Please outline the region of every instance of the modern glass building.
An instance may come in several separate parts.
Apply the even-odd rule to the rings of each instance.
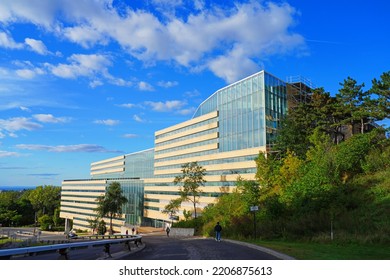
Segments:
[[[121,186],[123,194],[128,199],[128,203],[124,205],[122,217],[113,220],[113,224],[114,230],[118,231],[126,225],[140,225],[143,219],[144,203],[144,184],[143,179],[148,178],[153,176],[154,149],[151,149],[95,162],[91,164],[91,179],[81,180],[65,180],[62,182],[61,199],[61,208],[60,217],[66,219],[66,229],[70,230],[70,220],[73,224],[73,229],[90,230],[91,228],[89,220],[96,219],[97,198],[105,193],[109,185],[113,182],[119,182]],[[110,221],[106,218],[106,225]]]
[[[200,210],[210,203],[214,203],[217,197],[224,192],[230,192],[234,189],[238,176],[250,180],[254,179],[256,171],[256,165],[254,160],[260,152],[266,153],[272,148],[282,117],[286,114],[288,106],[288,90],[292,86],[265,71],[261,71],[215,92],[198,107],[192,119],[155,132],[155,142],[154,149],[92,163],[91,168],[91,184],[96,186],[95,198],[104,193],[104,188],[113,180],[119,181],[130,202],[125,207],[123,220],[118,220],[117,227],[126,223],[133,224],[145,224],[159,226],[170,218],[161,212],[170,200],[178,197],[179,186],[173,183],[175,176],[182,174],[181,168],[183,164],[195,161],[206,169],[205,183],[199,206]],[[70,203],[75,207],[76,202],[71,202],[72,198],[76,200],[77,194],[83,196],[81,190],[85,190],[85,181],[63,181],[61,217],[73,219],[75,227],[79,215],[90,215],[93,204],[80,203],[79,208],[70,210]],[[178,216],[182,218],[183,210],[193,211],[193,204],[183,202]],[[69,192],[72,185],[74,192],[69,200]],[[87,201],[93,202],[93,195]]]

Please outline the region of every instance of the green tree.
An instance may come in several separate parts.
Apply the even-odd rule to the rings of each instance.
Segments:
[[[60,206],[60,198],[61,188],[59,187],[49,185],[47,186],[39,186],[33,190],[29,194],[29,199],[35,211],[38,212],[39,216],[45,214],[54,215],[54,210]]]
[[[27,225],[33,223],[34,212],[32,208],[31,204],[27,198],[26,200],[26,195],[27,191],[7,191],[3,192],[0,192],[0,222],[3,226],[18,225]]]
[[[105,221],[104,220],[100,220],[98,223],[97,229],[97,233],[100,235],[104,235],[105,234],[107,230]]]
[[[382,120],[386,118],[390,118],[390,71],[383,73],[378,81],[376,78],[372,80],[372,86],[369,93],[376,95],[377,97],[372,107],[375,113],[375,120]]]
[[[281,157],[285,156],[288,150],[293,151],[300,157],[304,158],[307,150],[310,144],[308,140],[308,135],[310,128],[306,126],[295,121],[295,120],[292,116],[295,114],[289,114],[282,120],[280,130],[279,128],[276,140],[275,147],[275,151],[279,152]]]
[[[19,198],[17,202],[17,206],[18,212],[22,217],[21,222],[20,220],[20,225],[32,225],[34,222],[34,210],[32,205],[29,199],[29,194],[32,190],[24,190]]]
[[[303,164],[304,161],[302,160],[298,157],[292,152],[288,150],[286,156],[282,161],[282,163],[279,170],[279,184],[284,187],[290,184],[299,178],[300,172],[299,174],[300,169]]]
[[[88,221],[89,226],[92,230],[92,234],[95,234],[95,230],[98,230],[99,222],[99,218],[97,217],[93,217],[95,218],[87,218],[87,223]]]
[[[183,211],[183,215],[185,220],[186,221],[190,220],[192,216],[192,211],[184,209]]]
[[[275,154],[268,153],[267,155],[261,151],[258,156],[255,160],[257,168],[255,177],[260,186],[261,187],[269,190],[273,190],[277,191],[277,179],[279,167],[280,163]]]
[[[197,212],[196,207],[199,202],[199,199],[202,192],[201,187],[203,187],[206,181],[204,177],[206,173],[206,169],[205,169],[196,162],[186,163],[186,164],[182,165],[182,175],[176,176],[174,180],[174,185],[182,184],[179,190],[180,195],[183,201],[190,201],[193,205],[195,218],[197,218]]]
[[[237,180],[236,185],[238,192],[240,192],[243,200],[246,205],[248,211],[248,213],[251,206],[257,206],[259,205],[260,193],[260,188],[258,182],[257,182],[253,180],[246,180],[239,176]]]
[[[161,212],[168,215],[171,220],[172,218],[172,225],[173,223],[174,217],[175,217],[181,206],[182,200],[183,199],[180,198],[176,199],[172,199],[164,208]]]
[[[56,208],[54,212],[54,214],[52,218],[53,222],[55,227],[58,227],[61,223],[64,220],[60,218],[60,208]]]
[[[231,193],[224,194],[220,196],[215,204],[211,204],[207,206],[203,209],[202,216],[202,220],[204,224],[203,232],[207,235],[212,236],[214,233],[214,227],[216,222],[220,222],[224,229],[225,234],[232,236],[236,234],[238,235],[243,229],[248,228],[252,228],[245,224],[248,211],[248,205],[244,201],[241,193],[235,188],[233,192]]]
[[[336,95],[336,99],[342,107],[343,112],[345,117],[342,124],[350,124],[352,127],[356,124],[360,123],[360,133],[364,133],[366,123],[370,120],[371,112],[370,110],[371,106],[371,99],[368,91],[363,90],[365,84],[357,84],[357,81],[349,77],[339,84],[343,86],[339,91],[340,92]],[[352,134],[354,131],[352,128]]]
[[[51,229],[53,224],[53,220],[52,217],[46,214],[45,214],[40,217],[39,217],[38,221],[42,230],[49,230]]]
[[[108,187],[105,195],[100,196],[97,200],[98,207],[94,210],[98,213],[99,217],[103,218],[104,216],[108,216],[110,220],[110,234],[114,233],[113,232],[112,219],[118,217],[122,215],[122,208],[123,204],[127,203],[128,199],[124,196],[123,197],[121,186],[119,182],[112,182]]]

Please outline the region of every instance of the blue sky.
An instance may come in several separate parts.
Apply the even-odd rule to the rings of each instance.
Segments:
[[[60,185],[62,180],[89,178],[90,163],[96,161],[153,147],[155,131],[189,119],[201,101],[220,88],[263,69],[283,79],[298,75],[304,76],[333,94],[339,89],[339,83],[349,76],[370,87],[371,80],[390,70],[390,31],[389,2],[381,0],[363,1],[306,1],[302,0],[274,1],[139,0],[127,1],[97,0],[1,0],[0,5],[0,186]]]

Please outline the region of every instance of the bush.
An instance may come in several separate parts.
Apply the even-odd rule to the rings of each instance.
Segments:
[[[37,219],[40,225],[41,230],[46,230],[44,231],[50,230],[53,226],[53,221],[52,217],[46,214]]]

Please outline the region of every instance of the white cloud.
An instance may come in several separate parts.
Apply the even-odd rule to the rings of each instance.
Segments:
[[[74,79],[81,76],[94,78],[96,74],[99,75],[108,76],[108,67],[112,64],[110,60],[106,56],[102,55],[94,54],[90,55],[78,54],[74,54],[68,59],[70,64],[60,64],[56,65],[46,64],[46,65],[51,71],[54,75],[63,78]]]
[[[122,104],[118,105],[119,107],[130,108],[136,107],[136,105],[131,103],[125,103],[127,104]]]
[[[33,51],[38,53],[39,54],[43,55],[50,54],[50,53],[47,49],[45,45],[42,41],[33,39],[31,38],[26,38],[25,40],[25,44],[29,46]]]
[[[201,95],[199,91],[198,90],[194,90],[192,91],[188,91],[184,93],[184,96],[191,99],[195,97],[197,97]]]
[[[55,146],[45,145],[25,144],[15,145],[19,149],[26,150],[39,151],[56,152],[60,153],[79,152],[95,153],[114,152],[120,152],[118,151],[111,151],[101,146],[93,144],[88,144],[66,145],[61,145]]]
[[[0,158],[7,157],[19,157],[20,155],[19,153],[15,152],[4,151],[0,150]]]
[[[3,0],[1,4],[0,13],[0,21],[7,23],[21,21],[27,21],[37,25],[43,26],[48,28],[53,26],[55,13],[58,7],[59,7],[59,3],[63,2],[62,0],[58,1],[46,0],[29,0],[28,4],[23,0]]]
[[[43,123],[64,123],[69,121],[70,119],[71,118],[63,117],[55,117],[51,114],[36,114],[32,116],[37,120]]]
[[[187,104],[186,102],[177,100],[173,100],[171,101],[159,102],[155,102],[149,101],[145,102],[145,104],[150,106],[151,107],[153,111],[162,112],[168,112],[180,110]]]
[[[15,132],[21,130],[26,130],[30,131],[35,130],[42,128],[42,125],[38,123],[32,121],[28,118],[22,117],[14,117],[16,118],[4,119],[0,119],[0,130],[5,130],[11,132]]]
[[[189,115],[194,113],[196,109],[197,108],[192,107],[190,108],[184,109],[177,111],[178,114],[183,115]]]
[[[152,91],[154,90],[153,86],[147,83],[147,82],[142,81],[138,83],[138,88],[143,91]]]
[[[90,82],[89,85],[91,88],[96,88],[96,87],[104,85],[104,83],[102,81],[98,80],[94,80]]]
[[[208,63],[209,67],[214,73],[217,76],[223,79],[229,83],[232,83],[244,77],[254,73],[259,69],[260,65],[256,63],[251,59],[247,58],[243,55],[237,54],[235,51],[226,55],[217,57],[218,58],[213,59]]]
[[[73,54],[68,58],[69,64],[60,63],[56,65],[51,64],[47,63],[45,65],[49,70],[52,74],[58,77],[66,79],[76,79],[80,77],[85,77],[91,80],[89,84],[91,88],[103,85],[103,80],[107,81],[113,85],[122,86],[131,86],[133,82],[112,76],[109,72],[108,68],[113,64],[110,57],[108,55],[98,54]],[[147,84],[143,85],[147,88]]]
[[[0,32],[0,47],[2,47],[8,49],[22,49],[24,44],[16,43],[10,35],[4,32]]]
[[[119,120],[107,119],[105,120],[97,120],[93,122],[96,124],[100,124],[110,126],[114,126],[119,124],[120,123]]]
[[[126,134],[122,136],[125,138],[136,138],[139,136],[136,134]]]
[[[179,83],[176,81],[161,81],[159,83],[158,81],[158,85],[161,87],[166,88],[171,88],[177,86]]]
[[[137,115],[133,115],[133,119],[137,122],[141,123],[145,122],[145,120],[141,118],[141,117]]]
[[[20,110],[28,112],[32,111],[27,107],[23,106],[18,107],[20,108]]]
[[[111,0],[54,1],[48,0],[31,0],[27,6],[22,0],[9,0],[0,5],[0,21],[5,23],[18,22],[29,22],[43,27],[59,36],[87,48],[112,42],[119,44],[121,48],[131,56],[148,64],[164,61],[173,62],[184,67],[210,70],[218,76],[229,82],[262,68],[257,64],[272,55],[296,53],[306,46],[303,36],[292,31],[298,14],[295,9],[285,2],[248,1],[240,4],[234,3],[214,4],[205,9],[205,1],[181,1],[153,0],[151,9],[134,9],[125,4],[118,5]],[[105,77],[112,83],[122,84],[122,80],[110,79],[107,68],[111,63],[107,58],[97,56],[93,58],[86,55],[82,57],[72,57],[69,64],[51,65],[53,74],[63,78],[90,77],[97,74]],[[9,48],[21,48],[6,32],[0,34],[0,44]],[[234,65],[226,68],[227,59],[233,59]],[[87,63],[82,59],[99,64],[99,69]],[[35,51],[45,51],[41,49],[35,41]],[[58,14],[64,15],[58,19]],[[143,90],[142,84],[137,84]]]
[[[96,29],[90,26],[84,25],[79,25],[81,26],[69,27],[65,28],[64,31],[64,35],[71,41],[75,43],[77,43],[81,45],[85,48],[89,48],[93,46],[98,43],[103,44],[105,44],[104,45],[108,43],[108,39],[101,33]]]
[[[46,72],[40,68],[35,68],[29,69],[25,68],[27,69],[19,69],[14,72],[20,77],[26,79],[32,79],[36,77],[38,75],[42,75]]]

